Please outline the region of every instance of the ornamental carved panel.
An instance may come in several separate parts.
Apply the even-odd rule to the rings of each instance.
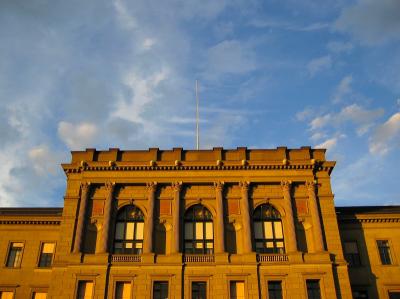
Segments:
[[[171,215],[171,201],[169,200],[161,200],[160,203],[160,216],[167,216]]]
[[[300,216],[308,215],[309,211],[308,210],[308,206],[307,199],[296,199],[296,206],[297,214]]]
[[[104,214],[104,200],[94,200],[93,203],[92,212],[92,216],[99,216]]]
[[[239,215],[240,213],[240,209],[239,200],[234,199],[236,200],[228,200],[228,214],[231,215]]]

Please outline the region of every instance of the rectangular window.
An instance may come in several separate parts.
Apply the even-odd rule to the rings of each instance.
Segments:
[[[79,281],[78,286],[77,299],[92,299],[93,297],[93,288],[94,284],[93,281]]]
[[[0,299],[13,299],[14,297],[14,293],[9,291],[0,291]]]
[[[356,267],[361,266],[361,262],[360,255],[358,249],[357,242],[353,241],[345,241],[343,246],[345,258],[351,267]]]
[[[54,255],[55,243],[43,243],[42,242],[41,249],[39,260],[39,267],[49,267],[52,265],[53,255]]]
[[[400,291],[389,291],[389,299],[400,299]]]
[[[207,283],[205,282],[195,281],[197,282],[192,282],[191,297],[191,299],[206,299],[207,297]]]
[[[377,240],[377,243],[380,257],[382,265],[388,265],[392,264],[390,250],[389,241],[387,240]]]
[[[153,299],[168,299],[168,282],[166,281],[155,281],[153,284]]]
[[[281,281],[268,281],[268,299],[282,299],[282,285]]]
[[[358,291],[354,291],[352,292],[353,296],[353,299],[368,299],[368,292],[365,290],[356,290]]]
[[[34,292],[32,298],[35,299],[46,299],[47,297],[47,293],[45,292]]]
[[[319,280],[306,280],[307,291],[308,299],[321,299],[321,295],[320,286]]]
[[[24,244],[22,243],[12,242],[10,245],[9,251],[6,264],[6,267],[14,268],[20,266],[22,258],[22,253]]]
[[[130,299],[131,297],[131,291],[132,287],[131,282],[117,282],[116,284],[115,295],[115,299]]]
[[[244,281],[230,281],[230,299],[245,299],[245,292],[244,285]]]

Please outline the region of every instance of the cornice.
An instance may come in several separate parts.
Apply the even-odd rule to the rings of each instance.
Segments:
[[[360,219],[355,218],[351,219],[340,219],[339,217],[338,221],[343,224],[352,223],[398,223],[400,222],[400,218],[364,218]]]
[[[61,223],[61,221],[57,220],[0,220],[0,226],[1,224],[6,225],[60,225]]]
[[[307,170],[326,171],[329,173],[334,169],[334,163],[328,163],[326,162],[320,165],[302,164],[293,164],[285,165],[281,164],[247,165],[179,165],[154,165],[150,166],[140,165],[121,165],[115,164],[110,166],[106,165],[94,165],[86,164],[85,166],[68,164],[70,165],[63,164],[63,167],[66,174],[73,173],[81,173],[87,171],[189,171],[202,171],[206,170],[217,171],[246,170]]]

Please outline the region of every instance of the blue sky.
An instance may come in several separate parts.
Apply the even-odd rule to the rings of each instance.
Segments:
[[[331,179],[337,205],[367,205],[400,204],[399,178],[400,154],[400,2],[396,0],[321,1],[211,0],[132,1],[120,0],[53,1],[39,0],[1,0],[0,5],[0,169],[0,206],[62,206],[65,186],[65,177],[59,164],[70,160],[69,151],[88,147],[132,149],[181,147],[190,149],[195,147],[195,79],[200,81],[201,148],[210,148],[214,146],[261,148],[310,146],[328,148],[327,157],[338,162]]]

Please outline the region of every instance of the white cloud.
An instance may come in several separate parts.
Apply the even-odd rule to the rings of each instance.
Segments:
[[[123,27],[127,29],[135,29],[137,26],[137,22],[135,18],[130,14],[123,0],[114,0],[113,3],[119,20],[122,26]]]
[[[330,113],[320,116],[316,117],[310,121],[310,130],[318,130],[328,126],[334,126],[338,127],[348,122],[354,123],[357,127],[357,133],[361,135],[365,134],[372,126],[377,118],[383,115],[384,111],[383,109],[368,110],[356,104],[352,104],[345,107],[338,113]]]
[[[393,40],[400,40],[400,1],[396,0],[358,0],[355,5],[343,9],[335,24],[335,28],[341,31],[348,32],[354,36],[359,41],[364,44],[372,45]]]
[[[336,147],[338,141],[338,137],[334,137],[329,139],[328,139],[321,143],[315,146],[315,148],[321,148],[326,149],[330,151],[332,151],[334,147]]]
[[[314,112],[311,108],[308,107],[303,110],[296,113],[296,119],[299,121],[304,121],[312,116]]]
[[[148,50],[149,50],[156,44],[156,40],[153,38],[146,38],[143,42],[143,49]]]
[[[58,134],[61,140],[72,150],[82,149],[86,147],[92,147],[95,139],[98,132],[96,125],[90,123],[84,122],[76,124],[68,123],[70,122],[61,121],[58,125]]]
[[[351,51],[354,47],[352,43],[350,42],[332,41],[327,44],[328,51],[329,50],[335,53],[340,53],[344,52],[347,53]]]
[[[49,150],[48,146],[44,144],[33,148],[29,150],[28,154],[31,164],[32,162],[33,167],[38,175],[43,176],[56,175],[61,163],[64,156],[60,153],[54,150]]]
[[[257,68],[256,59],[255,55],[250,46],[239,41],[235,40],[225,40],[212,47],[208,50],[208,54],[207,73],[211,76],[221,74],[241,74],[253,71]]]
[[[390,117],[386,122],[379,126],[377,128],[373,135],[370,139],[369,145],[369,149],[372,154],[379,155],[385,155],[396,146],[397,148],[400,144],[400,112],[397,112]]]
[[[350,75],[346,76],[340,81],[340,82],[338,86],[337,86],[333,96],[333,102],[336,103],[340,102],[344,100],[343,97],[350,94],[352,91],[351,84],[353,80],[352,76]]]
[[[332,60],[330,55],[329,55],[321,57],[317,58],[316,58],[310,61],[307,65],[307,69],[311,77],[312,76],[313,76],[319,72],[328,69],[330,69],[332,65]]]

